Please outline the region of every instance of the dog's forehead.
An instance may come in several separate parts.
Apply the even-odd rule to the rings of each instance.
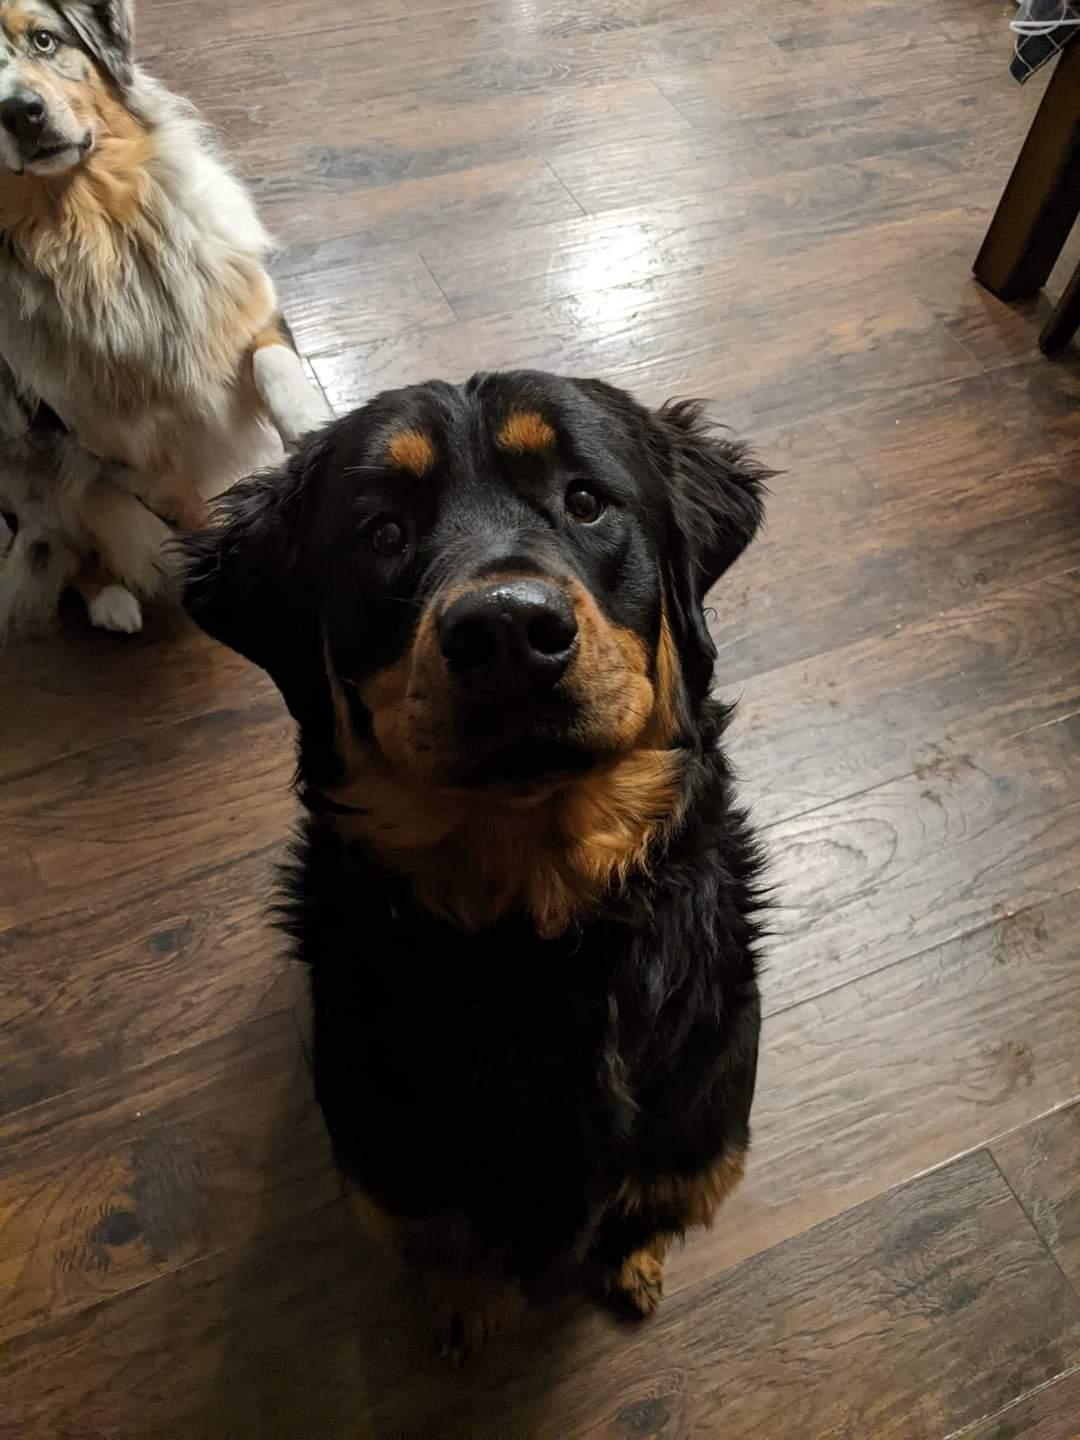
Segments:
[[[0,33],[7,44],[0,51],[1,56],[5,49],[10,53],[11,42],[20,39],[29,30],[37,26],[55,25],[59,18],[57,11],[45,0],[0,0]]]
[[[589,414],[591,407],[570,381],[538,372],[479,375],[459,387],[434,382],[381,395],[368,409],[357,437],[368,465],[404,472],[420,478],[430,475],[446,478],[464,465],[495,456],[552,459],[581,443],[587,432],[595,432],[596,417]]]

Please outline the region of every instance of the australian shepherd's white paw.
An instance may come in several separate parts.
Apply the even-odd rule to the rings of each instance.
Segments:
[[[92,625],[116,633],[133,634],[141,632],[143,622],[141,607],[137,598],[123,586],[111,583],[102,590],[88,602],[88,612]]]

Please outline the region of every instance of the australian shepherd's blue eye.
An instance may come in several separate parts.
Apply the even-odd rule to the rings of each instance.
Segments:
[[[606,507],[603,499],[587,486],[575,482],[568,488],[565,502],[568,513],[580,523],[592,523],[599,519]]]
[[[31,38],[34,49],[41,55],[52,55],[56,50],[59,42],[56,36],[47,29],[37,29],[32,34]]]
[[[369,533],[370,543],[376,554],[384,558],[392,557],[401,553],[406,545],[406,533],[404,527],[391,517],[383,517],[374,524]]]

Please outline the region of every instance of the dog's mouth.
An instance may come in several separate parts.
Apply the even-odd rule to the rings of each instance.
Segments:
[[[93,135],[89,131],[79,140],[61,140],[41,142],[29,150],[24,150],[21,156],[21,172],[56,168],[56,162],[69,159],[72,165],[87,155],[93,146]]]
[[[540,737],[519,739],[492,751],[466,772],[462,779],[465,786],[472,789],[509,788],[518,791],[525,791],[575,777],[589,770],[596,762],[596,757],[589,751],[566,741]]]

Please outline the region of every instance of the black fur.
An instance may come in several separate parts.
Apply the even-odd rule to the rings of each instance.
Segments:
[[[681,1231],[685,1218],[657,1201],[635,1216],[610,1205],[621,1185],[698,1175],[722,1155],[747,1147],[758,1043],[759,856],[720,747],[728,712],[708,694],[715,651],[701,611],[706,592],[749,542],[760,521],[763,472],[739,446],[714,436],[691,404],[650,412],[606,384],[515,374],[478,377],[462,388],[433,384],[381,397],[316,438],[278,475],[245,482],[225,498],[221,527],[190,541],[186,604],[205,629],[271,671],[300,725],[299,789],[309,809],[285,877],[282,921],[312,976],[316,1088],[340,1167],[391,1214],[419,1218],[466,1216],[477,1250],[526,1280],[575,1247],[612,1266],[656,1233]],[[684,819],[651,853],[649,867],[557,939],[541,939],[526,915],[510,914],[479,934],[464,934],[416,904],[408,882],[337,832],[321,790],[338,771],[324,667],[325,644],[342,673],[355,678],[390,664],[408,642],[424,595],[495,541],[504,549],[553,556],[583,579],[608,616],[655,645],[661,603],[671,623],[682,668],[679,702]],[[356,547],[353,515],[386,503],[377,457],[389,429],[403,425],[435,434],[441,467],[418,487],[424,519],[412,570],[374,581]],[[534,408],[549,418],[559,437],[553,495],[574,475],[607,486],[620,507],[607,535],[563,532],[531,458],[508,468],[494,456],[486,437],[509,407]]]

